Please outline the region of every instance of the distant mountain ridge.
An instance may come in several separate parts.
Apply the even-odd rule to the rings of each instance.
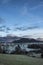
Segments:
[[[37,38],[37,40],[42,41],[43,41],[43,38]]]
[[[17,40],[21,37],[13,36],[8,36],[4,37],[0,37],[0,42],[11,42],[15,40]]]
[[[35,42],[43,42],[43,41],[38,40],[31,38],[21,38],[21,39],[13,41],[13,43],[24,43]]]
[[[43,42],[43,40],[39,39],[30,38],[26,38],[15,36],[7,36],[5,37],[0,37],[0,42],[5,42],[3,43],[7,42],[6,43],[10,42],[15,43],[24,43],[35,42]]]

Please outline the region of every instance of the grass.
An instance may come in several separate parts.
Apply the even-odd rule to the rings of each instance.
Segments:
[[[0,54],[0,65],[43,65],[43,59],[39,58],[35,58],[23,55],[16,55],[4,54]]]

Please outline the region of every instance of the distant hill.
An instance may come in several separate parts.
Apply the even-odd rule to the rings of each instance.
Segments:
[[[4,37],[0,37],[0,42],[6,43],[4,42],[8,43],[9,42],[16,43],[24,43],[35,42],[43,42],[43,40],[30,38],[27,38],[15,36],[8,36]]]
[[[37,40],[42,41],[43,41],[43,38],[37,38]]]
[[[39,41],[35,39],[30,38],[32,39],[28,38],[21,38],[21,39],[13,41],[13,43],[23,43],[34,42],[43,42],[43,41]]]
[[[21,37],[13,36],[7,36],[5,37],[0,37],[0,42],[11,42],[15,40],[19,40],[20,38]]]

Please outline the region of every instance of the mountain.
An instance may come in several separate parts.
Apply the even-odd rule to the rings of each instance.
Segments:
[[[43,38],[37,38],[37,40],[42,41],[43,41]]]
[[[11,42],[15,40],[19,40],[20,38],[21,37],[13,36],[7,36],[5,37],[0,37],[0,42]]]
[[[24,43],[35,42],[41,42],[37,40],[32,38],[21,38],[21,39],[13,41],[13,43]]]
[[[37,38],[38,39],[30,38],[23,37],[13,36],[9,36],[9,35],[5,37],[0,37],[0,42],[6,43],[4,42],[8,43],[9,42],[16,43],[25,43],[36,42],[43,42],[43,39]]]

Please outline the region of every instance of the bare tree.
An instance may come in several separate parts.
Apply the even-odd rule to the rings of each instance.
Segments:
[[[1,44],[0,45],[0,53],[2,53]]]

